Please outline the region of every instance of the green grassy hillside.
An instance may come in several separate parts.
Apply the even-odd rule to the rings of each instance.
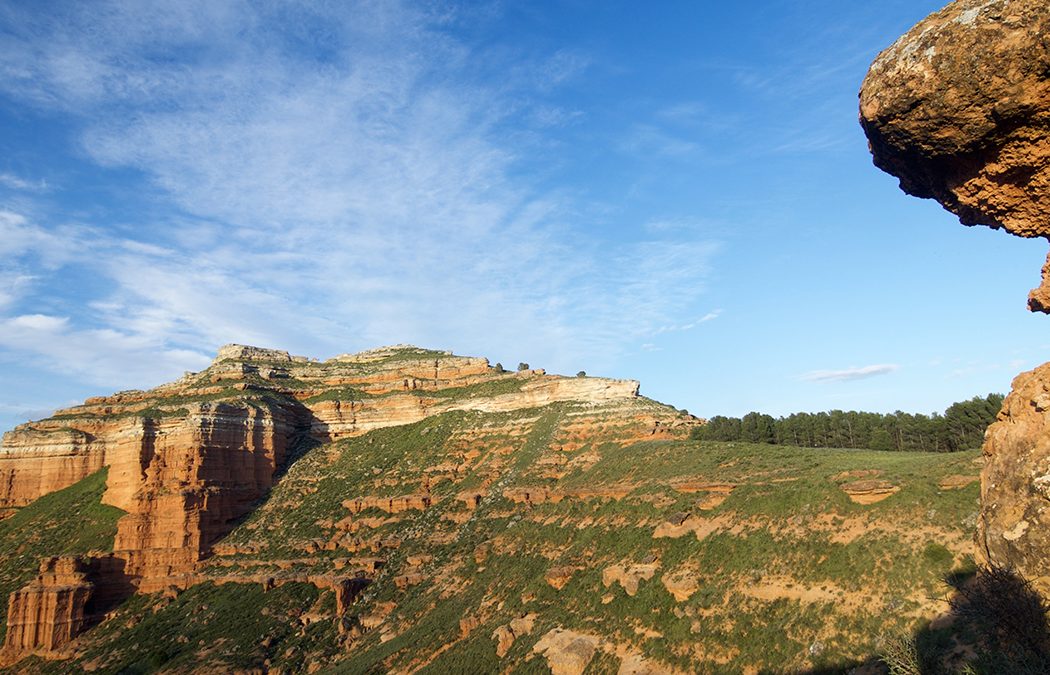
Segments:
[[[26,584],[36,576],[41,558],[53,556],[86,553],[90,551],[111,551],[116,531],[116,521],[125,513],[119,509],[101,504],[100,500],[105,488],[107,470],[103,469],[71,486],[43,497],[15,512],[13,516],[0,522],[0,598],[5,599],[14,591]],[[6,631],[6,623],[0,626],[0,644]]]
[[[976,452],[949,454],[886,453],[695,441],[617,442],[592,419],[592,443],[572,430],[583,408],[562,404],[512,414],[453,413],[311,449],[291,467],[267,500],[228,536],[203,571],[213,579],[176,597],[135,597],[115,617],[82,637],[79,658],[71,663],[22,662],[25,669],[60,672],[85,666],[101,673],[284,668],[293,673],[312,663],[330,672],[546,672],[558,649],[536,654],[537,643],[556,628],[582,635],[588,673],[616,671],[627,660],[688,672],[785,672],[850,666],[876,653],[881,634],[918,627],[945,609],[943,576],[968,562],[978,495]],[[333,591],[304,581],[312,575],[352,575],[376,559],[383,565],[345,616],[337,617]],[[433,499],[430,507],[391,513],[373,506],[354,514],[344,500],[424,494]],[[853,501],[846,490],[884,498],[869,505]],[[11,533],[14,519],[0,524],[0,532]],[[221,583],[232,578],[270,582]]]

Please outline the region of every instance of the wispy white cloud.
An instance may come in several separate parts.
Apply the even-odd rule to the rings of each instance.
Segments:
[[[49,186],[46,181],[31,181],[20,177],[10,173],[0,173],[0,185],[16,191],[41,192],[47,190]]]
[[[54,413],[55,407],[16,402],[14,403],[6,403],[0,402],[0,414],[5,413],[16,419],[23,421],[36,420],[50,416]],[[72,401],[68,405],[74,405],[77,403]]]
[[[2,312],[14,304],[28,289],[33,280],[31,275],[19,273],[18,271],[4,270],[0,270],[0,312]]]
[[[209,357],[191,350],[172,348],[145,335],[128,333],[109,328],[97,329],[79,329],[72,327],[68,317],[33,314],[16,316],[0,322],[0,347],[18,352],[40,363],[42,367],[58,370],[94,383],[129,382],[147,385],[161,372],[173,377],[184,370],[198,370],[209,362]]]
[[[517,353],[555,369],[572,370],[582,354],[597,368],[660,326],[688,323],[718,247],[711,241],[667,241],[656,231],[645,241],[617,243],[584,237],[572,202],[561,193],[541,191],[520,176],[518,161],[533,149],[527,141],[503,133],[508,120],[534,125],[535,132],[575,117],[545,102],[544,92],[573,81],[590,66],[586,54],[558,51],[495,86],[478,80],[469,66],[483,57],[442,30],[446,17],[409,3],[367,2],[286,8],[242,2],[136,3],[106,2],[49,13],[2,9],[4,23],[16,28],[0,37],[0,90],[26,103],[78,119],[82,152],[102,166],[138,169],[179,209],[125,229],[33,222],[20,213],[0,212],[0,252],[22,256],[20,275],[43,287],[72,268],[101,282],[65,300],[76,309],[38,316],[9,299],[0,347],[97,381],[128,377],[116,364],[134,360],[137,376],[199,366],[205,354],[226,341],[251,342],[322,356],[382,343],[414,342],[482,354]],[[671,154],[692,152],[691,143],[640,130],[637,140]]]
[[[4,266],[8,270],[15,260],[28,256],[33,258],[36,264],[44,268],[53,269],[73,260],[80,254],[81,247],[88,237],[88,230],[84,227],[61,225],[48,228],[32,222],[24,215],[8,210],[0,209],[0,255],[5,259]]]
[[[704,323],[717,319],[722,313],[722,309],[717,309],[707,313],[700,317],[686,323],[673,325],[662,326],[652,332],[653,336],[671,332],[678,332],[690,330]]]
[[[822,383],[852,381],[888,374],[899,370],[901,366],[894,364],[880,364],[860,367],[853,367],[837,370],[822,370],[812,371],[801,376],[801,380]]]
[[[696,155],[701,149],[700,144],[663,126],[645,123],[635,125],[624,137],[620,143],[621,149],[625,152],[649,156],[655,155],[667,158],[684,158]]]

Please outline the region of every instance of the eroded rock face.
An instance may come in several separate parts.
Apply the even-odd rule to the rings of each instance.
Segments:
[[[641,582],[651,579],[656,573],[659,568],[659,561],[640,564],[624,564],[611,566],[604,569],[602,573],[602,582],[606,589],[616,583],[620,584],[629,597],[636,595]]]
[[[84,630],[102,619],[104,614],[121,600],[127,597],[130,585],[123,572],[124,562],[112,556],[93,558],[71,557],[49,557],[41,561],[38,576],[29,585],[11,594],[8,601],[7,630],[3,647],[0,651],[0,666],[12,663],[29,653],[49,658],[61,657],[66,646]]]
[[[910,195],[937,200],[967,225],[986,225],[1026,237],[1050,237],[1050,14],[1043,0],[957,0],[917,25],[874,60],[860,93],[861,123],[869,139],[876,166],[899,178],[901,188]],[[1042,287],[1032,292],[1030,304],[1033,311],[1050,311],[1050,288]]]
[[[42,495],[68,486],[102,468],[106,462],[104,445],[97,442],[95,435],[90,431],[71,429],[38,430],[31,427],[21,427],[3,435],[3,449],[0,453],[0,507],[18,507],[26,505]]]
[[[579,675],[583,673],[593,658],[600,644],[600,639],[592,635],[559,628],[555,628],[543,635],[533,648],[534,653],[543,654],[553,675]]]
[[[85,566],[75,558],[53,558],[42,562],[39,576],[33,583],[11,595],[8,604],[8,627],[4,647],[4,653],[35,653],[47,655],[67,644],[84,628],[87,616],[87,604],[95,586],[87,578]]]
[[[899,178],[902,190],[919,197],[936,199],[967,225],[984,224],[1019,236],[1050,238],[1050,13],[1044,0],[958,0],[921,22],[877,58],[866,78],[860,96],[861,124],[867,134],[876,165]],[[1048,508],[1050,475],[1050,368],[1048,364],[1017,377],[997,421],[987,432],[984,450],[987,459],[982,472],[982,507],[977,535],[978,547],[988,562],[1013,566],[1045,592],[1050,592],[1050,545]],[[1029,295],[1029,309],[1050,313],[1050,257],[1040,286]]]
[[[187,585],[195,563],[208,554],[211,544],[231,530],[233,521],[246,514],[272,485],[274,474],[282,463],[297,426],[296,411],[276,404],[256,403],[205,403],[196,405],[186,417],[166,421],[140,420],[142,435],[136,445],[138,452],[119,453],[103,501],[129,512],[119,522],[113,549],[128,561],[128,574],[139,579],[143,591],[158,590],[169,585]]]
[[[901,179],[901,188],[915,196],[937,199],[967,224],[982,224],[1004,228],[1020,236],[1046,236],[1050,231],[1043,202],[1047,180],[1046,130],[1050,113],[1047,90],[1050,85],[1050,14],[1040,0],[960,0],[922,21],[874,60],[860,94],[861,122],[869,138],[876,165]]]
[[[54,656],[103,612],[135,592],[173,591],[199,583],[212,554],[254,553],[251,547],[213,546],[261,502],[296,455],[310,448],[384,428],[409,424],[449,412],[510,413],[569,402],[574,410],[551,436],[543,458],[547,480],[598,458],[584,452],[571,462],[563,456],[588,443],[625,445],[644,440],[685,438],[700,421],[674,409],[639,398],[637,381],[552,376],[538,370],[509,373],[489,367],[487,360],[399,346],[319,362],[273,350],[229,344],[208,368],[149,391],[130,391],[93,399],[7,433],[0,448],[0,511],[12,510],[109,467],[103,502],[127,512],[118,522],[112,553],[48,562],[36,581],[11,596],[5,659],[15,660],[30,653]],[[335,551],[374,553],[399,547],[397,538],[367,536],[376,519],[358,517],[364,511],[386,512],[393,519],[430,509],[437,501],[430,489],[442,481],[460,481],[482,442],[512,449],[540,417],[519,416],[465,430],[446,441],[460,451],[459,460],[429,467],[424,481],[399,495],[386,489],[397,485],[376,474],[378,484],[362,483],[362,495],[341,502],[348,513],[332,537],[308,542],[303,552]],[[265,588],[298,579],[336,590],[336,614],[341,616],[381,565],[372,558],[346,558],[336,567],[342,573],[318,577],[293,572],[303,561],[259,562],[237,560],[238,569],[207,578],[226,583],[261,583]],[[393,581],[401,590],[429,580],[421,557]],[[460,497],[468,508],[476,508],[488,495],[497,471]],[[579,488],[556,498],[620,498],[621,492]],[[509,628],[516,637],[532,629],[512,623]]]
[[[997,420],[986,433],[985,453],[990,456],[982,473],[982,508],[978,522],[978,545],[987,560],[1013,565],[1045,592],[1050,592],[1050,468],[1050,363],[1015,377],[1012,389]]]

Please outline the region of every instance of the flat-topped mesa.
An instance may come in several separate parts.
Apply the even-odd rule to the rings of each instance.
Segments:
[[[506,373],[483,359],[401,345],[316,362],[281,351],[227,344],[209,367],[148,391],[128,391],[93,399],[7,433],[0,449],[0,507],[14,509],[108,467],[103,503],[122,509],[111,554],[47,561],[36,581],[10,596],[7,648],[1,658],[16,659],[31,653],[54,657],[95,620],[111,599],[195,585],[205,572],[215,544],[263,501],[292,457],[316,445],[453,412],[500,413],[531,411],[523,415],[493,416],[484,428],[462,433],[463,457],[471,457],[478,437],[505,444],[543,415],[530,412],[562,403],[563,423],[549,439],[558,454],[592,444],[596,447],[685,437],[699,421],[670,407],[638,397],[638,381],[549,375],[539,368]],[[365,494],[358,511],[387,503],[391,512],[430,506],[430,482],[401,500]],[[338,585],[344,605],[362,582],[344,578]]]
[[[900,179],[901,190],[921,198],[934,198],[967,225],[982,224],[1020,236],[1050,238],[1050,100],[1050,16],[1044,0],[958,0],[922,21],[874,60],[860,93],[860,121],[867,135],[876,166]],[[1032,292],[1029,305],[1033,311],[1050,312],[1050,265],[1043,270],[1043,285]]]
[[[121,487],[110,486],[106,501],[126,509],[136,488],[130,476],[143,476],[155,453],[147,447],[176,428],[182,437],[229,425],[243,435],[239,420],[212,419],[219,413],[213,405],[226,400],[243,411],[245,401],[269,409],[280,400],[282,427],[309,430],[316,440],[326,442],[384,427],[415,422],[427,416],[451,410],[507,411],[568,400],[608,401],[637,395],[637,382],[552,376],[536,369],[511,374],[490,366],[488,360],[402,345],[381,348],[319,362],[280,351],[241,345],[226,345],[209,367],[148,391],[133,390],[87,400],[81,405],[58,411],[51,418],[21,425],[5,435],[0,450],[0,508],[21,507],[44,494],[70,485],[104,466],[117,466]]]
[[[125,562],[126,574],[145,591],[191,582],[195,565],[210,553],[211,545],[220,538],[270,490],[276,475],[297,443],[329,442],[454,411],[505,413],[568,401],[612,411],[638,398],[638,381],[549,375],[539,369],[511,373],[490,366],[488,360],[399,344],[319,362],[282,351],[227,344],[208,368],[148,391],[128,391],[105,397],[95,397],[38,422],[27,423],[6,434],[0,450],[0,508],[22,507],[45,494],[68,486],[104,467],[110,467],[103,502],[128,512],[119,522],[114,549]],[[660,412],[650,425],[668,422],[660,429],[671,429],[670,418]]]
[[[348,398],[327,398],[323,395],[316,400],[307,399],[303,402],[312,414],[311,435],[316,439],[327,442],[364,434],[377,429],[417,422],[428,417],[452,411],[509,412],[571,401],[585,402],[594,405],[608,405],[638,397],[639,385],[638,381],[552,376],[536,370],[474,381],[464,386],[441,390],[416,389],[390,392],[379,396],[352,395]],[[443,395],[451,390],[455,395]]]
[[[860,93],[860,116],[877,166],[899,178],[902,190],[919,197],[936,199],[966,225],[983,224],[1020,236],[1050,238],[1050,39],[1050,17],[1045,0],[958,0],[922,21],[879,56],[870,69]],[[1050,594],[1050,518],[1047,514],[1050,456],[1050,363],[1016,377],[997,420],[986,432],[980,519],[976,538],[985,561],[1015,568],[1044,593]],[[1029,295],[1029,309],[1050,313],[1050,256],[1042,271],[1042,284]]]
[[[355,353],[340,354],[331,360],[350,363],[371,363],[397,357],[432,357],[453,356],[453,352],[432,350],[427,349],[408,344],[400,344],[380,347]]]
[[[222,346],[218,352],[214,362],[230,360],[237,361],[263,361],[295,363],[307,363],[309,358],[301,356],[291,356],[288,351],[269,349],[232,343]]]

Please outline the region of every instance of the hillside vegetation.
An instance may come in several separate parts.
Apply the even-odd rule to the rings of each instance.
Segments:
[[[811,449],[722,442],[674,441],[583,444],[566,450],[565,433],[579,407],[562,404],[511,414],[454,413],[312,448],[291,467],[266,501],[221,543],[203,573],[214,580],[179,594],[136,596],[119,609],[117,616],[84,635],[74,662],[22,661],[22,669],[52,673],[86,666],[102,673],[283,668],[289,673],[315,663],[332,672],[499,672],[546,672],[553,662],[583,663],[587,672],[609,672],[628,662],[688,672],[785,672],[857,664],[877,651],[882,633],[916,626],[945,610],[943,576],[968,563],[977,498],[977,453],[933,454]],[[364,558],[382,560],[378,572],[344,617],[338,617],[333,592],[296,580],[364,564]],[[432,504],[395,512],[372,505],[354,513],[347,500],[415,494],[425,482],[431,487]],[[455,476],[466,443],[472,458],[463,476]]]
[[[299,673],[742,673],[844,669],[873,660],[891,636],[911,635],[948,609],[946,575],[962,578],[971,571],[981,455],[971,450],[948,454],[818,448],[693,438],[703,421],[638,394],[637,381],[555,376],[525,367],[509,374],[483,360],[399,345],[318,362],[272,350],[229,344],[208,368],[152,390],[97,398],[5,434],[0,470],[8,518],[0,522],[0,590],[10,593],[7,639],[0,662],[24,673]],[[68,556],[36,575],[41,557]]]
[[[1002,408],[1004,397],[999,393],[951,404],[943,414],[910,414],[899,411],[889,414],[836,410],[818,413],[797,413],[784,417],[775,418],[767,414],[752,412],[741,418],[713,416],[704,427],[695,430],[694,438],[706,440],[734,441],[828,448],[861,448],[890,451],[952,452],[980,448],[986,430]]]
[[[50,556],[66,555],[111,550],[116,530],[116,521],[124,514],[121,510],[100,503],[106,480],[106,470],[102,470],[65,489],[44,496],[0,522],[0,597],[5,599],[14,591],[26,584],[36,575],[41,559]],[[6,624],[0,624],[0,643],[6,631]]]

